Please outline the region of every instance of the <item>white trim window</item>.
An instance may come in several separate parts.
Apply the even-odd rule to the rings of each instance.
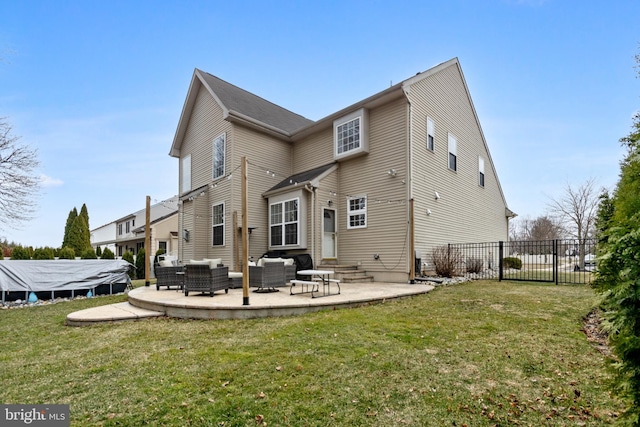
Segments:
[[[426,148],[431,151],[434,151],[435,137],[435,124],[432,118],[428,117],[427,118],[427,135]]]
[[[366,228],[367,224],[367,196],[356,196],[354,197],[349,197],[347,205],[347,229]]]
[[[478,183],[480,187],[484,187],[485,185],[485,177],[484,160],[480,155],[478,158]]]
[[[448,135],[448,168],[454,171],[457,171],[457,140],[455,136],[450,133]]]
[[[215,180],[224,176],[225,174],[225,160],[226,138],[226,134],[224,133],[219,136],[213,140],[212,146],[213,152],[212,159],[213,157],[213,174],[212,178]]]
[[[299,235],[300,230],[299,223],[299,199],[297,198],[271,204],[270,207],[270,246],[284,246],[299,245],[300,240]]]
[[[334,121],[334,159],[340,159],[368,152],[368,135],[367,131],[368,121],[368,115],[366,109],[361,109],[339,119]]]
[[[183,193],[187,192],[191,190],[191,154],[188,154],[181,159],[181,192]]]
[[[224,236],[225,224],[225,203],[219,203],[212,206],[212,246],[224,246],[225,242]]]

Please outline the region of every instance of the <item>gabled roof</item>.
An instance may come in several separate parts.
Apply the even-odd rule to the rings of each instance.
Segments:
[[[288,139],[292,133],[313,123],[313,121],[301,116],[210,74],[196,68],[194,72],[171,149],[170,156],[180,157],[180,148],[188,123],[188,119],[190,115],[200,88],[204,86],[223,111],[223,118],[230,121],[239,122],[267,133],[271,133],[283,138]]]
[[[302,127],[312,123],[312,121],[238,87],[231,84],[219,78],[201,70],[197,70],[204,80],[209,88],[217,97],[227,111],[238,113],[281,130],[289,134]]]
[[[331,172],[337,167],[337,163],[333,162],[313,169],[289,176],[264,193],[263,196],[272,194],[288,187],[296,187],[298,184],[303,185],[310,184],[317,186],[316,181]]]

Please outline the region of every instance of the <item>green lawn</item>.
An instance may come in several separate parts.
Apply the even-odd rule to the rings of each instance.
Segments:
[[[162,318],[78,328],[63,325],[68,313],[93,306],[122,301],[125,296],[103,297],[36,307],[0,311],[0,335],[4,338],[0,352],[1,403],[69,403],[73,426],[137,426],[141,425],[184,426],[404,426],[609,425],[621,409],[620,403],[609,395],[606,358],[596,351],[581,332],[583,318],[594,304],[594,294],[588,286],[556,286],[551,284],[481,281],[440,288],[426,295],[361,308],[322,312],[295,317],[231,321],[192,321]]]

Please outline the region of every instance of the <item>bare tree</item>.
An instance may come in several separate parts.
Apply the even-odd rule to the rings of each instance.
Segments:
[[[39,178],[33,175],[33,170],[39,166],[37,151],[31,149],[26,146],[18,144],[19,137],[12,135],[12,128],[5,118],[0,117],[0,229],[6,226],[14,227],[20,223],[31,219],[36,205],[35,196],[39,189]]]
[[[595,178],[589,178],[585,183],[575,189],[569,184],[565,187],[563,196],[559,199],[552,198],[548,206],[552,215],[554,215],[563,226],[567,233],[578,239],[579,248],[579,265],[584,266],[585,246],[585,239],[592,237],[595,231],[595,222],[597,215],[599,200],[599,193],[595,188]]]
[[[547,215],[538,217],[532,221],[530,229],[530,236],[531,240],[536,240],[540,241],[545,240],[553,240],[562,238],[563,231],[562,226],[557,220]]]

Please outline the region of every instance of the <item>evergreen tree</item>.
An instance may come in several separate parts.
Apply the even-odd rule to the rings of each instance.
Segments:
[[[75,253],[74,249],[68,246],[60,249],[58,253],[58,258],[61,259],[67,259],[74,260],[75,258]]]
[[[138,252],[136,259],[135,265],[136,267],[136,278],[139,279],[144,279],[145,277],[145,264],[146,252],[144,248],[141,248]]]
[[[135,275],[136,271],[134,257],[133,253],[131,251],[127,251],[123,254],[122,259],[128,262],[132,265],[128,272],[129,277],[133,279],[135,279]]]
[[[73,248],[76,254],[82,254],[83,252],[91,247],[90,239],[88,231],[88,227],[84,216],[78,215],[73,222],[69,231],[68,240],[68,246]]]
[[[64,247],[69,246],[69,235],[72,225],[74,221],[78,215],[77,209],[74,207],[69,213],[66,223],[64,233],[62,245],[61,247]]]
[[[640,147],[640,113],[634,117],[633,131],[620,141],[627,147],[628,152],[621,164],[620,178],[611,201],[613,209],[610,213],[605,205],[601,205],[599,213],[600,224],[603,228],[599,241],[597,270],[594,285],[602,297],[602,306],[609,334],[609,340],[618,361],[614,364],[616,371],[616,390],[620,396],[626,399],[627,408],[622,419],[627,425],[640,426],[640,226]]]
[[[115,259],[115,255],[108,247],[103,250],[100,258],[103,259]]]
[[[102,254],[102,250],[101,246],[98,245],[95,252],[97,257],[100,258],[101,258]]]
[[[28,248],[25,248],[21,246],[15,246],[12,251],[11,258],[13,260],[27,260],[31,259],[31,257]]]
[[[98,258],[95,251],[91,248],[87,249],[81,254],[81,259],[96,259]]]
[[[83,203],[79,216],[83,217],[85,221],[86,226],[83,230],[83,241],[89,242],[88,243],[89,248],[91,246],[90,241],[90,230],[89,217],[88,210],[85,203],[84,205]]]
[[[54,258],[54,252],[52,248],[48,247],[43,247],[45,248],[37,248],[34,250],[33,257],[34,260],[53,260]]]

